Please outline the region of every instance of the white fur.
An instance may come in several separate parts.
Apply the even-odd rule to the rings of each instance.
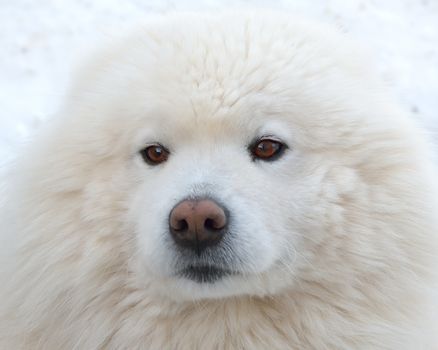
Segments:
[[[180,14],[159,19],[98,53],[82,71],[58,117],[23,154],[8,184],[2,231],[5,243],[0,279],[0,349],[434,349],[438,343],[436,303],[438,228],[436,175],[423,134],[393,103],[371,69],[346,38],[326,28],[278,14],[239,14],[211,15]],[[213,283],[197,283],[174,275],[181,261],[167,231],[167,218],[172,207],[186,196],[212,196],[227,206],[232,215],[233,234],[227,237],[227,262],[238,274]],[[252,161],[247,149],[249,142],[263,135],[274,135],[290,146],[283,157],[273,162]],[[171,153],[167,162],[153,168],[142,161],[138,151],[153,141],[166,145]]]

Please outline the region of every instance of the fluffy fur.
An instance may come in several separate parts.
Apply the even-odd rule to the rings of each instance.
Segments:
[[[174,15],[152,21],[143,28],[97,53],[79,75],[59,115],[23,154],[8,182],[2,228],[3,243],[0,288],[0,349],[437,349],[436,276],[438,249],[436,175],[423,134],[391,101],[378,79],[347,38],[324,27],[276,14],[240,14],[230,15]],[[174,246],[167,230],[168,213],[176,203],[189,196],[212,196],[228,207],[233,220],[219,260],[212,252],[203,257],[205,263],[225,264],[236,273],[213,283],[198,283],[174,274],[188,260]],[[268,135],[281,139],[289,146],[283,157],[273,162],[253,161],[247,148],[255,138]],[[158,141],[170,149],[169,161],[154,167],[144,164],[139,152],[145,145]]]

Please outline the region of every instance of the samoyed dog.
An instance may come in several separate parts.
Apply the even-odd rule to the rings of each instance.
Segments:
[[[22,153],[7,184],[1,229],[3,238],[0,289],[0,349],[435,349],[438,343],[436,296],[438,244],[437,178],[429,146],[422,132],[394,103],[358,48],[342,35],[324,27],[279,14],[238,14],[180,14],[152,20],[139,30],[99,51],[79,73],[59,114]]]

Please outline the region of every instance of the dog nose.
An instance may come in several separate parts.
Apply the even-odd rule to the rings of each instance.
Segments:
[[[224,234],[227,223],[227,215],[225,209],[213,200],[206,199],[200,200],[185,200],[176,205],[172,210],[170,214],[169,221],[170,231],[175,242],[179,245],[195,250],[199,256],[202,250],[209,246],[216,245],[221,239]]]

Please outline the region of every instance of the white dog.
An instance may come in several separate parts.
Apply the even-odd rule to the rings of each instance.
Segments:
[[[340,34],[287,16],[272,14],[175,15],[153,21],[139,31],[97,54],[79,76],[59,116],[21,156],[7,187],[2,233],[4,241],[0,297],[0,349],[433,349],[438,344],[435,300],[438,247],[437,176],[421,131],[393,104],[373,71],[354,53],[358,49]]]

